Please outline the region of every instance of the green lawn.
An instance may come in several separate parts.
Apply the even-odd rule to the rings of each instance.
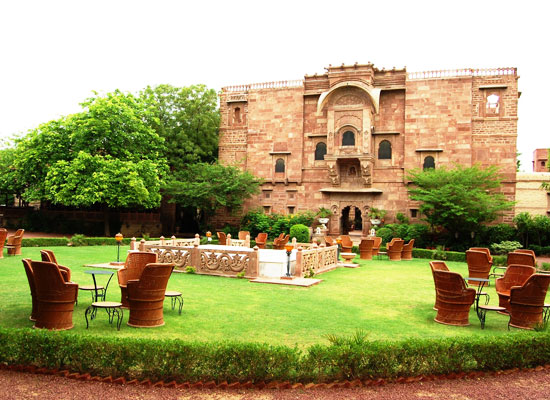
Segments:
[[[187,341],[253,341],[302,347],[317,343],[327,343],[326,334],[352,335],[359,329],[368,332],[370,339],[385,339],[396,340],[413,337],[435,338],[439,337],[511,335],[516,331],[507,331],[508,317],[494,313],[487,314],[486,328],[482,331],[473,308],[470,314],[471,325],[467,327],[452,327],[433,322],[434,286],[428,259],[415,259],[411,261],[392,262],[385,260],[360,261],[361,267],[354,269],[339,268],[319,276],[324,282],[309,288],[297,288],[278,285],[251,283],[244,279],[238,279],[174,273],[169,282],[168,289],[182,291],[185,301],[182,315],[170,309],[169,301],[165,302],[165,326],[152,329],[139,329],[128,327],[126,313],[120,332],[108,324],[106,313],[98,311],[98,316],[87,331],[84,313],[91,300],[89,293],[81,293],[73,315],[75,327],[70,332],[86,335],[129,337],[177,338]],[[32,328],[32,323],[28,318],[31,308],[31,298],[21,258],[40,259],[39,248],[23,248],[22,256],[0,258],[0,327]],[[73,281],[87,285],[92,283],[91,275],[86,274],[84,264],[106,262],[116,260],[116,246],[91,247],[51,247],[60,263],[71,268]],[[107,300],[120,301],[120,293],[115,274],[108,291]],[[448,262],[449,269],[465,275],[467,271],[466,263]],[[498,299],[492,281],[488,291],[491,296],[490,304],[497,305]],[[127,248],[122,248],[121,254],[126,252]]]

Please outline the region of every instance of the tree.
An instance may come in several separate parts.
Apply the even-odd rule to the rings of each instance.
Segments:
[[[0,149],[0,202],[9,205],[13,200],[13,194],[20,195],[22,190],[22,186],[18,179],[15,168],[15,149],[13,148]]]
[[[238,168],[233,166],[224,166],[219,164],[198,163],[188,165],[185,169],[175,172],[171,179],[165,186],[166,193],[171,196],[170,201],[185,207],[194,207],[197,222],[203,222],[221,208],[226,207],[233,212],[239,210],[246,199],[259,192],[261,181],[248,171],[242,171]]]
[[[165,147],[164,152],[172,170],[183,170],[188,163],[211,162],[217,160],[218,136],[220,117],[218,107],[218,95],[213,89],[207,89],[205,85],[197,85],[179,88],[164,84],[152,88],[148,87],[140,93],[141,97],[148,105],[150,113],[149,125],[153,127],[158,134],[165,139]]]
[[[470,167],[457,165],[452,169],[442,167],[438,169],[428,169],[424,171],[410,171],[408,178],[413,184],[408,188],[410,199],[421,202],[420,211],[432,228],[439,227],[446,228],[455,238],[461,233],[477,232],[481,224],[493,221],[504,211],[512,209],[514,203],[507,200],[505,196],[497,190],[502,186],[497,166],[491,166],[484,169],[477,165]]]
[[[16,154],[16,169],[21,182],[26,182],[24,197],[28,200],[47,200],[53,203],[76,207],[98,205],[105,211],[105,235],[110,236],[108,220],[110,209],[118,207],[140,206],[146,208],[158,207],[160,203],[160,183],[167,170],[166,160],[163,154],[163,139],[146,122],[155,119],[144,100],[116,90],[102,97],[96,95],[83,103],[83,111],[40,126],[19,141]]]

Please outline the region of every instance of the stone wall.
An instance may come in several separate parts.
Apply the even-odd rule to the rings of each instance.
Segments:
[[[550,194],[546,191],[540,188],[542,182],[546,182],[550,181],[550,172],[542,173],[517,173],[516,199],[515,214],[516,215],[522,212],[527,212],[533,215],[550,215]]]

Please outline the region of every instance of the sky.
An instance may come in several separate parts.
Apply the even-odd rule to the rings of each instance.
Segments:
[[[375,1],[247,1],[203,1],[49,0],[0,0],[0,140],[20,135],[43,123],[81,110],[79,104],[96,92],[103,94],[117,89],[136,93],[147,86],[165,83],[180,87],[201,83],[219,91],[223,86],[271,81],[302,79],[305,74],[323,73],[328,64],[334,65],[372,62],[378,68],[406,67],[409,72],[446,69],[514,67],[518,69],[520,91],[518,131],[518,149],[523,171],[532,172],[532,155],[535,148],[550,148],[550,132],[545,117],[549,114],[546,99],[550,86],[546,71],[550,30],[543,2],[497,0],[429,1]]]

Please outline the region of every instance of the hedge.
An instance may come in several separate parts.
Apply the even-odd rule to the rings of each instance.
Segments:
[[[212,381],[221,382],[263,382],[278,381],[323,383],[342,380],[391,379],[402,377],[481,371],[494,371],[515,368],[531,368],[550,362],[550,335],[546,332],[515,332],[499,337],[473,337],[426,339],[411,339],[399,342],[385,341],[370,341],[356,336],[340,338],[327,345],[317,344],[303,350],[293,347],[253,343],[211,343],[168,340],[81,336],[66,332],[53,332],[40,330],[0,328],[0,363],[7,365],[19,365],[71,371],[105,377],[109,376],[140,380],[145,379],[184,382]]]
[[[23,237],[22,242],[22,247],[40,247],[63,246],[67,246],[72,240],[65,237],[61,238],[27,238],[27,239]],[[116,239],[109,237],[83,237],[79,239],[79,246],[113,245],[117,245]],[[129,245],[131,241],[131,238],[124,238],[121,244],[125,245]]]

